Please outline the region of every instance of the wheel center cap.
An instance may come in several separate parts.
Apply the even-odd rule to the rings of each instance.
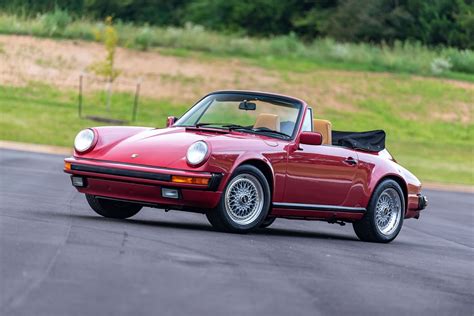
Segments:
[[[246,204],[249,200],[248,196],[245,196],[245,195],[241,197],[241,202],[242,204]]]

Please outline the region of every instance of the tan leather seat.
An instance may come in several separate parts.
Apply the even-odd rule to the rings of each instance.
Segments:
[[[322,142],[323,145],[332,145],[332,125],[330,121],[321,119],[314,119],[313,122],[313,128],[315,132],[319,132],[322,136],[323,139]]]
[[[280,131],[280,118],[278,115],[266,113],[262,113],[260,114],[259,114],[254,125],[254,128],[264,127],[272,130],[279,131]]]

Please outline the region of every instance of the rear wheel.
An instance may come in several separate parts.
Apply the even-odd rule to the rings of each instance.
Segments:
[[[352,224],[356,235],[363,241],[387,243],[395,239],[402,227],[405,213],[405,201],[403,193],[398,183],[392,180],[385,180],[376,188],[369,204],[368,210],[363,219]]]
[[[220,203],[217,208],[205,214],[210,222],[217,230],[240,233],[245,233],[259,227],[263,222],[267,216],[270,205],[270,187],[264,175],[258,168],[248,165],[244,165],[237,168],[228,183],[221,197]]]
[[[125,219],[133,216],[137,214],[141,210],[142,206],[137,204],[126,202],[111,200],[98,198],[92,195],[86,194],[86,198],[88,203],[93,210],[98,214],[104,217],[110,218]]]

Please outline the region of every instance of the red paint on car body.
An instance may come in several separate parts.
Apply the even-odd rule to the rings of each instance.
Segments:
[[[300,120],[295,138],[287,140],[261,135],[202,127],[198,128],[176,127],[171,126],[161,129],[142,127],[98,127],[93,129],[98,138],[94,148],[86,153],[75,152],[74,156],[64,160],[74,166],[92,166],[152,174],[211,177],[220,175],[218,186],[212,189],[202,185],[182,184],[150,179],[139,179],[126,176],[75,170],[64,170],[70,174],[84,176],[87,180],[87,186],[77,189],[83,193],[156,205],[165,208],[204,212],[216,207],[231,175],[238,166],[249,163],[263,167],[269,175],[273,203],[286,203],[326,205],[354,208],[367,208],[375,187],[385,178],[395,179],[405,192],[406,206],[406,218],[419,216],[418,196],[421,190],[421,183],[413,174],[385,155],[329,145],[310,145],[299,143],[303,120]],[[362,213],[313,211],[274,206],[270,214],[277,217],[328,220],[356,221],[363,217]],[[198,167],[191,167],[186,160],[186,150],[197,141],[205,141],[209,147],[210,157]],[[161,197],[160,191],[162,187],[180,189],[182,197],[176,200]],[[303,101],[294,99],[302,104],[304,112],[309,106]]]

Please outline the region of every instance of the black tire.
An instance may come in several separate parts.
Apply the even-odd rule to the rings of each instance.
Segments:
[[[131,217],[135,215],[142,209],[141,205],[133,203],[118,201],[98,198],[92,195],[86,194],[86,198],[88,203],[93,210],[98,214],[104,217],[108,218],[125,219]]]
[[[393,180],[388,179],[379,184],[374,191],[372,196],[366,213],[361,220],[353,223],[353,229],[360,240],[370,242],[387,243],[393,241],[397,236],[402,228],[405,212],[405,200],[403,192],[398,183]],[[377,204],[381,195],[388,191],[397,193],[400,201],[400,215],[396,220],[393,229],[389,232],[383,233],[376,223],[376,210]]]
[[[268,217],[260,224],[260,228],[267,228],[273,224],[276,219],[276,217]]]
[[[221,231],[236,233],[247,233],[259,227],[266,218],[270,207],[271,199],[271,194],[270,187],[267,180],[261,171],[256,167],[249,165],[242,165],[237,168],[229,180],[222,194],[219,204],[216,209],[208,212],[206,216],[213,227],[218,230]],[[232,212],[226,205],[226,196],[231,184],[238,179],[236,178],[255,181],[256,179],[260,185],[261,193],[261,209],[254,212],[249,222],[242,223],[237,219],[233,219],[231,214]]]

